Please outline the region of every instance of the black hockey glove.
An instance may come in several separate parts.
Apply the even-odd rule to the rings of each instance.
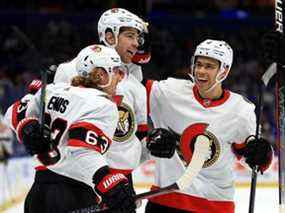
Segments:
[[[109,209],[108,213],[109,212],[124,213],[134,213],[136,208],[135,200],[133,191],[128,182],[128,179],[124,175],[120,173],[112,174],[107,166],[104,166],[96,171],[93,177],[93,182],[95,185],[95,191],[101,198],[103,203],[106,204]]]
[[[45,126],[44,130],[43,137],[42,137],[40,129],[40,125],[37,119],[35,118],[24,118],[19,124],[17,128],[18,137],[21,143],[22,141],[28,153],[31,155],[42,153],[48,151],[50,147],[50,132],[49,128]]]
[[[285,56],[284,58],[285,52],[285,37],[279,32],[275,32],[271,31],[263,35],[262,39],[263,55],[265,62],[270,64],[273,62],[277,62],[283,65],[285,65]]]
[[[243,155],[245,159],[245,162],[252,168],[257,165],[259,171],[260,171],[262,175],[263,173],[270,165],[272,161],[273,155],[273,150],[271,145],[266,139],[262,138],[258,138],[258,139],[253,136],[250,136],[246,141],[246,145],[243,151]]]
[[[169,131],[167,129],[161,128],[154,128],[156,129],[152,129],[148,134],[147,141],[147,147],[151,154],[151,155],[162,158],[171,158],[173,155],[175,151],[176,145],[176,139],[174,135]]]
[[[138,65],[140,65],[145,64],[149,62],[151,58],[151,35],[150,28],[147,33],[145,32],[141,35],[139,44],[138,49],[135,55],[133,56],[132,61],[134,63]]]
[[[45,165],[50,165],[55,163],[60,159],[60,155],[58,150],[54,143],[51,139],[51,132],[48,126],[44,125],[43,133],[41,133],[41,130],[39,122],[36,118],[24,118],[19,124],[17,128],[17,132],[19,141],[23,143],[27,151],[30,155],[34,155],[37,154],[40,161]]]

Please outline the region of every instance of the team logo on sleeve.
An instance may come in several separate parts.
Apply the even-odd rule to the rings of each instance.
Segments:
[[[125,103],[121,103],[118,107],[119,115],[119,119],[117,127],[115,132],[114,139],[115,141],[119,142],[123,142],[130,138],[133,133],[134,133],[135,125],[135,120],[134,113],[130,107],[126,104]]]
[[[215,163],[218,159],[220,155],[221,151],[221,148],[219,143],[218,140],[214,134],[207,130],[208,124],[204,123],[197,123],[189,126],[183,131],[182,135],[178,135],[180,134],[174,132],[171,128],[169,128],[171,132],[175,133],[177,142],[177,146],[176,150],[180,158],[186,166],[190,163],[194,151],[194,147],[197,136],[202,134],[207,136],[210,140],[211,154],[210,158],[204,163],[203,168],[205,168],[209,167]]]

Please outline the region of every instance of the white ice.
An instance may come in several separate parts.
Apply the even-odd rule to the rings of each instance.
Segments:
[[[276,188],[257,188],[256,192],[255,209],[254,213],[278,213],[278,189]],[[235,201],[236,203],[236,213],[244,213],[248,212],[249,195],[250,189],[248,188],[238,188],[236,191]],[[23,211],[23,202],[19,204],[4,212],[7,213],[22,213]],[[144,211],[145,201],[142,206],[138,209],[137,213],[143,213]],[[137,193],[139,193],[148,190],[145,188],[139,188],[141,189],[137,189]]]

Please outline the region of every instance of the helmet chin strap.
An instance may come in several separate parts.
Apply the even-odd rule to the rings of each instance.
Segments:
[[[192,82],[195,82],[195,78],[191,73],[187,73],[187,74]]]
[[[210,92],[220,83],[226,79],[227,75],[227,73],[224,74],[224,76],[221,75],[226,71],[224,68],[223,71],[221,69],[217,74],[215,79],[215,83],[209,88],[205,91],[205,93],[209,93]],[[196,80],[195,75],[193,72],[194,76],[192,74],[188,74],[194,81],[196,84]],[[223,77],[219,77],[221,76]]]
[[[217,86],[219,82],[216,81],[210,88],[205,91],[205,93],[209,93],[210,92]]]
[[[213,90],[219,82],[216,81],[210,88],[205,91],[207,93]],[[196,83],[196,80],[195,76],[191,75],[193,74],[188,73],[188,75],[190,78],[190,80]]]

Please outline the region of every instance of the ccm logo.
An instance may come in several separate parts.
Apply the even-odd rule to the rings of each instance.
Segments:
[[[117,175],[113,175],[107,179],[103,182],[103,185],[105,189],[109,188],[109,186],[118,181],[125,178],[126,177],[122,174],[115,174]]]

